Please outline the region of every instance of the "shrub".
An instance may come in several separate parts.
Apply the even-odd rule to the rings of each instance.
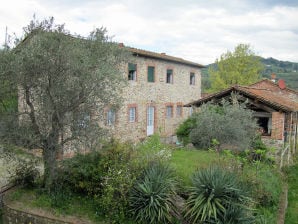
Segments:
[[[98,213],[112,220],[117,223],[123,223],[123,222],[127,216],[128,204],[128,194],[136,178],[142,171],[141,164],[136,161],[136,152],[132,145],[128,144],[120,143],[114,140],[109,144],[105,145],[102,150],[102,161],[101,161],[103,181],[101,182],[102,190],[101,195],[95,195],[96,202],[97,206],[97,213]]]
[[[176,205],[175,207],[174,197],[176,194],[176,182],[173,170],[169,166],[159,163],[155,163],[148,167],[140,177],[134,184],[130,194],[129,200],[130,204],[130,210],[134,219],[138,223],[148,223],[152,224],[157,223],[173,223],[173,215],[177,214]]]
[[[191,142],[190,139],[190,134],[191,130],[195,127],[196,123],[196,119],[194,117],[190,117],[187,119],[182,123],[181,123],[176,131],[177,136],[179,140],[180,141],[185,145],[189,144]]]
[[[186,218],[192,223],[200,223],[198,222],[207,223],[249,223],[252,219],[246,206],[248,199],[246,192],[243,188],[242,183],[240,182],[235,174],[218,167],[209,167],[209,168],[198,171],[194,174],[192,180],[193,186],[188,189],[189,197],[186,201],[184,214]],[[240,217],[236,214],[242,214]]]
[[[36,185],[37,181],[40,176],[39,170],[37,168],[37,160],[33,159],[21,159],[17,164],[14,175],[11,176],[10,181],[11,182],[14,184],[19,185],[23,187],[32,187]]]
[[[103,175],[102,171],[101,162],[102,157],[100,153],[96,151],[93,151],[87,154],[78,154],[72,158],[63,161],[59,170],[58,171],[58,179],[55,181],[54,191],[59,191],[60,188],[63,192],[68,190],[74,193],[91,195],[98,194],[102,191],[102,187],[101,183],[103,179]]]
[[[231,104],[223,101],[221,106],[217,105],[207,104],[202,106],[200,111],[194,115],[196,125],[191,129],[190,134],[190,139],[193,144],[198,148],[202,148],[207,149],[212,146],[212,140],[215,139],[222,145],[236,147],[241,150],[249,148],[254,137],[257,129],[257,124],[253,117],[252,111],[245,109],[243,105],[239,104]]]

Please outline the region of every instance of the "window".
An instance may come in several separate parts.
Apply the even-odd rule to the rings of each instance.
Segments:
[[[128,66],[128,80],[136,81],[136,73],[137,65],[135,64],[129,63]]]
[[[171,69],[167,69],[166,79],[166,83],[168,83],[172,84],[173,82],[173,70]]]
[[[173,116],[173,106],[167,106],[166,109],[166,118],[172,118]]]
[[[195,85],[195,74],[194,73],[190,73],[190,85]]]
[[[130,107],[129,110],[129,122],[134,123],[132,122],[136,122],[136,107]]]
[[[190,107],[189,110],[189,115],[191,116],[193,113],[193,107]]]
[[[176,115],[177,117],[181,117],[182,115],[182,105],[177,105],[176,110]]]
[[[155,67],[151,66],[148,66],[148,74],[147,78],[148,82],[154,82],[155,80],[154,79]]]
[[[116,115],[115,110],[111,109],[109,109],[107,113],[107,125],[111,125],[110,126],[115,124],[116,119]]]

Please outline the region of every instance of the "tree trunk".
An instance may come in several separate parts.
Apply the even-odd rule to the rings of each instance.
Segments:
[[[50,190],[56,178],[57,168],[57,162],[56,157],[58,150],[58,148],[48,147],[50,148],[44,148],[43,151],[44,169],[44,185],[47,190]]]
[[[57,176],[57,157],[59,150],[60,146],[59,141],[59,133],[57,129],[53,128],[53,129],[48,137],[45,141],[44,147],[43,150],[44,170],[44,185],[47,190],[50,191]]]

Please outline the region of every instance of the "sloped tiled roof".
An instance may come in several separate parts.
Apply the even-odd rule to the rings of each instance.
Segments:
[[[199,106],[210,101],[214,99],[219,99],[224,97],[228,95],[232,92],[238,93],[252,99],[255,99],[274,109],[283,111],[288,112],[298,112],[298,92],[287,88],[281,88],[276,84],[269,80],[265,79],[249,86],[238,86],[236,85],[213,94],[207,96],[196,101],[190,103],[184,106]]]
[[[158,53],[145,50],[129,47],[126,48],[136,56],[140,56],[152,58],[168,61],[176,63],[182,64],[199,68],[203,68],[206,66],[203,66],[203,65],[180,58],[168,55],[164,53]]]

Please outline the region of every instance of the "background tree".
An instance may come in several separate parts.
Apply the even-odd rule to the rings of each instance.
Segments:
[[[264,68],[259,56],[258,58],[250,48],[250,45],[246,44],[240,44],[236,46],[234,52],[227,51],[227,53],[221,55],[220,59],[216,59],[215,66],[210,67],[208,73],[209,71],[211,82],[211,87],[210,91],[213,92],[221,90],[235,84],[244,85],[248,85],[258,81],[260,75]]]
[[[73,149],[77,146],[84,147],[91,142],[95,143],[105,133],[99,124],[103,117],[104,107],[116,107],[120,103],[121,88],[124,83],[119,68],[119,63],[127,58],[128,54],[108,37],[105,29],[95,29],[87,39],[77,36],[72,36],[64,29],[63,25],[55,25],[53,18],[41,22],[34,20],[24,29],[25,37],[16,48],[10,51],[10,64],[0,72],[10,75],[19,89],[19,126],[16,130],[8,130],[15,139],[19,139],[29,147],[38,147],[42,149],[44,162],[44,185],[49,190],[56,176],[57,156],[67,143]]]

